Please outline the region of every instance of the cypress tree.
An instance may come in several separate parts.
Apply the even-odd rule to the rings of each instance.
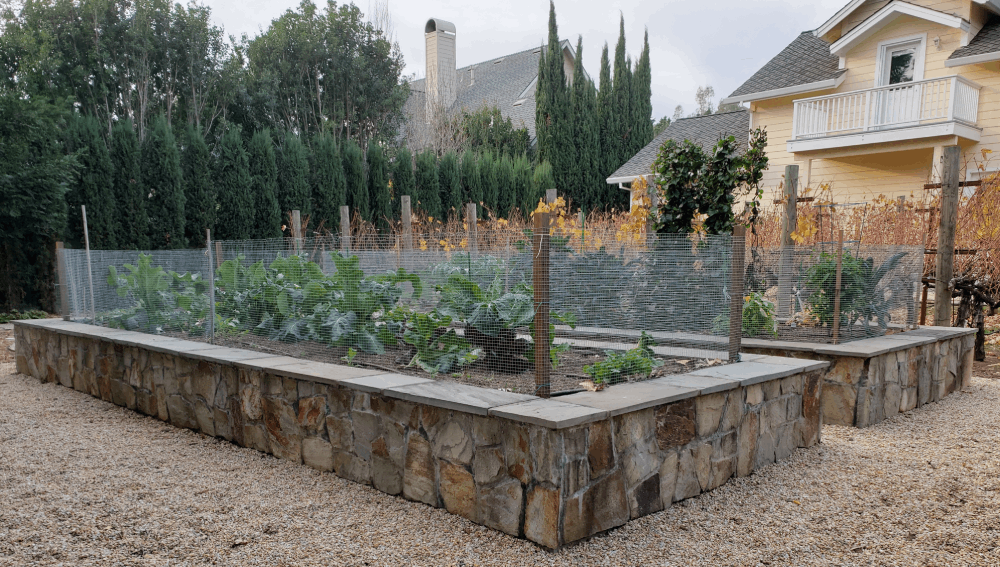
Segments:
[[[617,146],[614,138],[616,115],[612,104],[613,98],[613,85],[611,76],[608,46],[605,42],[602,52],[599,79],[600,83],[597,95],[597,108],[600,148],[599,165],[599,175],[605,179],[617,169]],[[601,191],[592,202],[594,208],[605,207],[607,191]]]
[[[67,200],[69,204],[70,233],[75,241],[83,242],[82,217],[80,205],[86,205],[90,246],[94,249],[113,249],[117,247],[117,205],[114,199],[113,186],[113,166],[107,146],[101,134],[101,126],[93,116],[74,114],[71,119],[68,131],[67,150],[76,154],[79,168],[70,187]]]
[[[623,15],[620,20],[620,35],[615,49],[614,68],[614,79],[612,91],[612,111],[616,117],[612,134],[614,141],[613,155],[614,159],[612,172],[623,164],[631,157],[630,153],[631,143],[629,139],[632,128],[631,95],[630,91],[631,81],[631,71],[629,62],[626,57],[626,48]]]
[[[417,156],[415,169],[416,191],[419,198],[420,208],[430,219],[438,219],[443,221],[441,211],[440,186],[438,176],[436,158],[432,150],[427,148]]]
[[[250,141],[248,151],[248,159],[251,188],[254,200],[254,220],[252,238],[259,239],[281,238],[283,234],[281,229],[282,213],[278,199],[278,174],[276,154],[270,131],[265,129],[255,132]]]
[[[185,248],[185,201],[180,156],[173,133],[165,117],[161,114],[155,118],[146,132],[141,151],[141,183],[143,192],[150,196],[147,205],[149,224],[149,243],[152,249]]]
[[[513,210],[517,207],[518,201],[518,196],[516,191],[514,175],[514,166],[513,161],[508,155],[504,155],[495,163],[498,194],[498,216],[505,218],[509,218]]]
[[[352,216],[358,214],[362,220],[371,220],[371,210],[368,197],[368,189],[365,179],[364,156],[360,147],[352,140],[347,140],[342,147],[342,162],[346,181],[347,195],[347,203],[350,207]]]
[[[288,132],[285,137],[283,146],[278,155],[278,201],[283,215],[292,210],[299,210],[302,217],[312,214],[310,195],[308,152],[300,138],[293,133]]]
[[[247,154],[243,147],[242,137],[238,128],[230,128],[223,136],[219,146],[219,153],[217,158],[214,177],[219,205],[219,220],[216,229],[219,240],[244,240],[252,238],[256,232],[254,224],[256,220],[255,199],[251,189],[251,179]]]
[[[577,56],[574,66],[574,77],[571,96],[571,105],[574,130],[575,156],[572,182],[566,191],[577,205],[590,209],[594,207],[605,181],[600,178],[600,125],[598,119],[596,92],[593,82],[586,77],[582,62],[582,37],[578,39]]]
[[[569,105],[569,94],[563,62],[562,51],[558,34],[554,4],[550,2],[547,47],[540,53],[538,83],[536,90],[536,133],[538,138],[539,160],[548,160],[552,164],[555,176],[559,179],[571,179],[574,166],[574,146],[572,138],[573,134]]]
[[[336,141],[333,136],[327,133],[320,133],[314,139],[311,155],[312,195],[313,213],[310,224],[317,229],[322,225],[331,232],[336,232],[339,228],[339,207],[347,204],[346,195],[346,183],[342,160]]]
[[[416,205],[417,197],[415,190],[416,183],[413,168],[413,163],[412,156],[408,148],[404,147],[398,148],[393,165],[393,199],[392,204],[393,210],[393,214],[392,218],[399,219],[401,215],[401,205],[400,196],[411,196],[411,208]]]
[[[537,207],[539,202],[544,196],[546,190],[555,186],[555,179],[552,166],[547,161],[543,161],[536,166],[533,175],[532,183],[534,192],[534,198],[529,213]]]
[[[184,130],[181,160],[185,191],[186,235],[189,247],[201,247],[206,246],[205,229],[214,229],[216,209],[216,198],[214,184],[212,183],[211,156],[209,149],[200,130],[193,125],[188,125]]]
[[[634,126],[631,138],[632,144],[628,160],[653,140],[651,93],[651,72],[648,36],[648,30],[646,30],[643,47],[635,69],[632,86],[632,109]]]
[[[123,249],[144,249],[148,247],[148,221],[146,207],[146,198],[140,180],[140,147],[131,119],[114,123],[110,143],[110,156],[113,166],[113,190],[118,220],[118,246]]]
[[[462,157],[461,168],[462,197],[463,203],[477,203],[477,216],[481,216],[483,194],[478,162],[476,156],[470,148],[466,150]]]
[[[480,155],[479,162],[479,173],[482,190],[482,205],[484,209],[483,217],[486,217],[486,211],[490,211],[496,216],[502,215],[498,210],[498,197],[499,191],[497,173],[496,159],[491,152],[485,151]]]
[[[449,150],[440,160],[438,168],[439,178],[439,185],[443,210],[443,218],[456,214],[458,219],[462,217],[462,181],[459,160],[455,152]]]
[[[522,155],[515,159],[513,165],[514,172],[513,173],[514,180],[513,185],[516,196],[516,206],[521,212],[523,216],[527,219],[527,215],[534,209],[533,204],[537,202],[532,178],[533,174],[530,161],[526,156]]]
[[[370,141],[367,153],[368,171],[368,182],[369,200],[372,210],[372,219],[379,231],[388,234],[393,213],[391,197],[389,186],[389,174],[388,163],[383,148],[376,142]]]

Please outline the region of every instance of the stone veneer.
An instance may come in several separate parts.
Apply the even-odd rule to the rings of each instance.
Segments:
[[[837,345],[744,339],[742,346],[746,352],[783,357],[826,361],[831,364],[823,374],[822,401],[824,424],[867,427],[901,413],[940,399],[967,386],[971,380],[976,329],[941,327],[921,327],[910,331]]]
[[[618,385],[598,393],[587,392],[547,399],[419,378],[302,360],[55,320],[15,322],[17,370],[44,381],[57,383],[162,420],[335,474],[385,492],[445,509],[482,525],[553,548],[585,538],[704,492],[820,441],[820,397],[826,363],[748,354],[749,361],[643,382]]]

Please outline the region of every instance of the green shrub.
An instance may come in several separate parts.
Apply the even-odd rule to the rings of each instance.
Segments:
[[[590,375],[595,385],[608,384],[624,381],[629,376],[640,375],[648,377],[654,368],[662,366],[664,361],[655,358],[651,346],[656,345],[652,337],[643,331],[636,347],[623,353],[611,350],[605,351],[606,356],[604,360],[585,366],[582,371]]]

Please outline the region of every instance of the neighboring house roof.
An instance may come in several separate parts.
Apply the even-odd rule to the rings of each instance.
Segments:
[[[745,109],[736,111],[674,120],[663,132],[611,175],[607,180],[608,184],[631,182],[634,178],[652,173],[652,165],[661,146],[668,140],[679,142],[688,140],[706,150],[712,147],[723,137],[735,136],[741,150],[746,148],[749,136],[750,122],[749,111]]]
[[[845,70],[839,69],[839,58],[830,54],[830,44],[814,35],[812,31],[801,32],[801,34],[731,94],[723,103],[742,102],[835,87],[842,81]]]
[[[1000,18],[994,18],[988,22],[966,46],[960,48],[951,54],[946,62],[947,67],[995,60],[1000,59]]]
[[[539,46],[519,52],[457,69],[457,86],[456,101],[452,108],[473,111],[485,105],[498,107],[503,117],[510,118],[515,128],[527,128],[531,140],[535,139],[536,88],[540,55],[543,47]],[[421,123],[425,110],[425,78],[410,82],[411,93],[404,109],[412,124]],[[567,40],[561,40],[561,47],[575,56],[575,52]]]

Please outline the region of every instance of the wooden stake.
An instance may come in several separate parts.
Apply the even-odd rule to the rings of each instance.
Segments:
[[[777,312],[780,317],[791,317],[795,309],[791,299],[792,291],[792,276],[794,260],[794,247],[795,243],[791,236],[795,231],[797,224],[797,185],[800,168],[796,165],[788,165],[785,169],[784,193],[785,209],[784,222],[782,227],[778,293],[777,298]]]
[[[558,197],[557,193],[557,189],[546,189],[546,203],[551,204],[555,203]]]
[[[64,247],[63,242],[58,241],[55,248],[56,252],[56,271],[57,279],[60,290],[60,300],[59,311],[65,321],[70,321],[70,314],[66,270],[66,265],[64,253]]]
[[[466,204],[467,248],[472,255],[478,254],[478,237],[477,214],[477,205],[472,202]]]
[[[340,223],[342,244],[342,248],[344,252],[349,254],[351,250],[351,228],[350,211],[349,206],[345,205],[340,207]]]
[[[936,261],[934,317],[934,326],[951,326],[952,315],[951,286],[954,269],[954,255],[959,195],[960,153],[960,147],[956,145],[944,147],[941,204],[941,215],[939,228]]]
[[[549,274],[549,213],[536,213],[534,219],[533,251],[534,253],[533,268],[534,322],[534,353],[536,396],[546,398],[551,396],[551,362],[549,350],[549,321],[550,317]]]
[[[403,239],[403,246],[405,250],[412,250],[413,244],[411,209],[411,197],[407,195],[403,195],[400,199],[402,211]]]
[[[925,325],[927,316],[927,308],[928,296],[929,284],[924,281],[922,291],[919,326]]]
[[[833,343],[837,344],[839,341],[841,306],[842,263],[843,259],[844,229],[839,230],[838,248],[836,270],[834,296]]]
[[[745,262],[746,242],[745,235],[747,230],[742,224],[733,227],[732,242],[732,259],[730,305],[729,340],[729,362],[739,362],[742,336],[742,314],[744,301]]]
[[[294,249],[297,254],[301,249],[301,240],[302,236],[301,231],[301,219],[299,210],[292,210],[292,233],[294,244]]]

